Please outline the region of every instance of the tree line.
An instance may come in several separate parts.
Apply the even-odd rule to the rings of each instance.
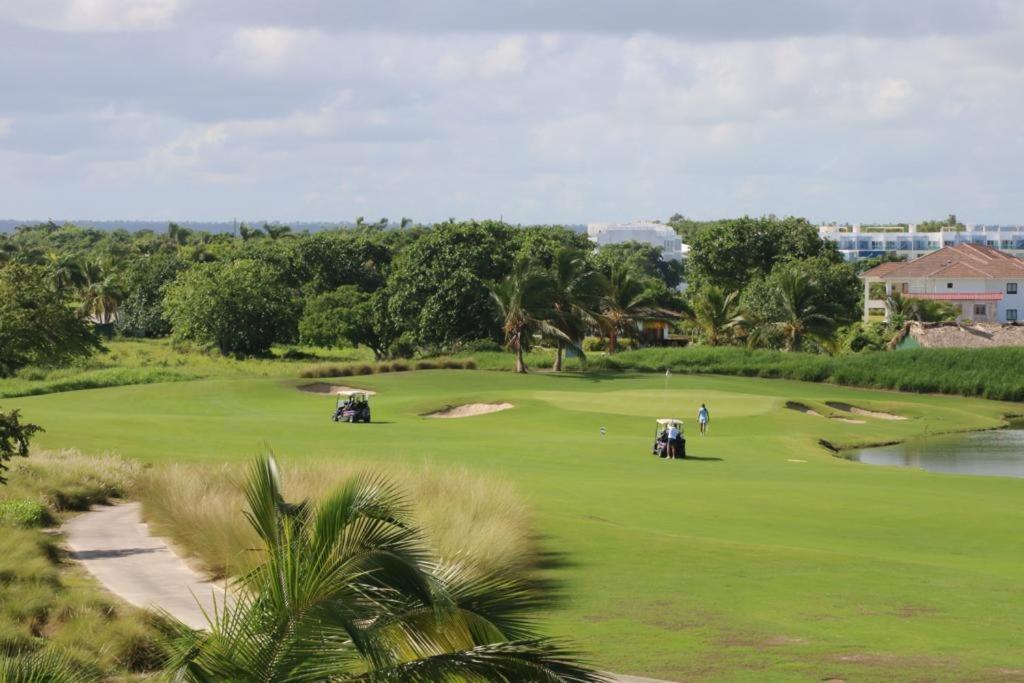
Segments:
[[[864,332],[859,323],[862,293],[855,266],[844,262],[834,243],[820,239],[814,226],[802,218],[765,216],[696,223],[675,215],[668,221],[692,246],[686,264],[664,259],[658,248],[636,242],[595,247],[585,235],[559,226],[513,226],[497,221],[452,221],[431,225],[356,222],[356,227],[297,233],[284,225],[240,226],[236,234],[193,231],[171,222],[166,231],[105,231],[50,223],[20,227],[0,240],[0,374],[9,374],[26,365],[55,365],[99,348],[93,328],[134,337],[165,337],[235,355],[265,355],[273,344],[358,345],[369,347],[378,358],[507,347],[516,353],[518,367],[525,370],[524,353],[537,342],[555,348],[555,368],[560,369],[564,352],[583,353],[582,339],[593,334],[611,354],[624,342],[635,345],[640,322],[654,318],[672,325],[697,343],[811,351],[855,350],[849,340]]]

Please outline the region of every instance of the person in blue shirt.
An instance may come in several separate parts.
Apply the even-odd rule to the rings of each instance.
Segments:
[[[697,417],[699,425],[699,431],[702,436],[707,434],[707,428],[709,420],[709,413],[705,404],[702,404],[698,412]]]

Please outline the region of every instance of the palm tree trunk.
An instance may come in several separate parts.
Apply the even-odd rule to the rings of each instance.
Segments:
[[[609,332],[608,337],[608,353],[613,355],[616,351],[617,341],[617,329],[614,327],[612,327]]]
[[[522,345],[518,343],[516,345],[516,373],[523,374],[527,373],[527,369],[524,361]]]
[[[563,344],[561,341],[557,341],[556,354],[552,370],[556,372],[561,372],[563,368]]]

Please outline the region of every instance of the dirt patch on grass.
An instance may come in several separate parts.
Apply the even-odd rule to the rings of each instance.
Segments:
[[[375,391],[334,384],[324,383],[314,383],[296,387],[301,391],[311,393],[331,395],[336,395],[353,393],[357,392],[369,395],[376,395]]]
[[[848,404],[839,402],[825,402],[829,407],[854,414],[886,420],[906,420],[906,417],[886,412],[869,410]]]
[[[514,407],[512,403],[474,403],[455,406],[448,406],[440,410],[425,414],[424,417],[453,419],[454,418],[463,418],[498,412],[510,409]]]

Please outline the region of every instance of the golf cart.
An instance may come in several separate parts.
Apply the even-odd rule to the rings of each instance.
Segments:
[[[660,418],[656,420],[655,440],[652,453],[661,458],[672,459],[686,458],[686,443],[683,431],[683,420],[675,418]],[[669,433],[673,426],[678,435],[673,439],[669,440]]]
[[[339,394],[336,406],[331,419],[336,422],[342,421],[352,423],[362,422],[367,423],[371,422],[371,413],[367,395],[362,392],[349,392]]]

